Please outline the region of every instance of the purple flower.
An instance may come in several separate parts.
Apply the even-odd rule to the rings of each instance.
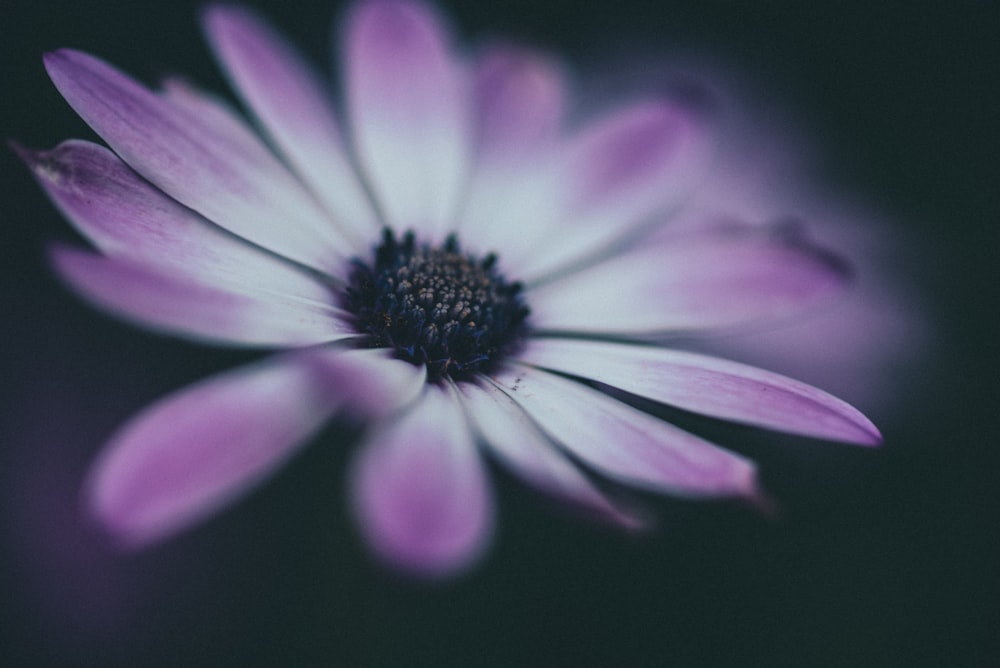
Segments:
[[[147,408],[122,428],[99,457],[86,490],[91,512],[126,545],[141,546],[166,537],[213,513],[274,472],[330,418],[347,415],[368,425],[350,471],[350,493],[360,529],[378,556],[403,569],[429,575],[451,573],[471,563],[490,541],[494,512],[483,452],[540,490],[626,528],[644,525],[645,514],[612,490],[628,487],[693,498],[761,498],[753,463],[608,395],[589,381],[716,418],[813,437],[870,445],[881,441],[876,427],[849,405],[813,387],[752,367],[658,345],[670,338],[781,320],[838,293],[847,281],[842,265],[801,238],[746,224],[668,228],[710,166],[712,140],[699,114],[669,99],[645,98],[578,126],[567,122],[568,88],[558,63],[523,49],[497,45],[471,54],[458,53],[434,10],[408,1],[371,0],[352,9],[344,30],[343,116],[325,84],[267,24],[241,8],[213,7],[204,14],[206,33],[224,69],[266,136],[267,144],[222,102],[174,80],[155,93],[93,56],[64,49],[47,55],[44,63],[61,94],[111,148],[72,139],[47,152],[19,149],[50,197],[99,252],[57,247],[51,256],[56,269],[80,294],[116,314],[172,334],[223,344],[283,350],[267,359],[191,386]]]

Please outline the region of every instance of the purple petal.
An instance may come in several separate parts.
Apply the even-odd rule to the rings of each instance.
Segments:
[[[812,386],[750,366],[692,353],[645,346],[553,339],[535,339],[519,357],[523,361],[557,371],[595,380],[641,396],[705,415],[798,434],[873,446],[881,442],[880,432],[864,415],[846,403]]]
[[[837,293],[845,286],[847,278],[843,267],[826,254],[797,242],[791,242],[763,234],[727,231],[679,236],[664,242],[639,248],[528,290],[534,326],[545,331],[620,334],[645,334],[732,327],[786,317]]]
[[[537,55],[509,48],[493,48],[477,61],[474,86],[476,121],[475,143],[477,151],[477,162],[493,166],[497,163],[522,162],[530,157],[534,151],[554,140],[562,122],[565,105],[565,86],[562,73],[556,64]]]
[[[276,358],[215,377],[182,390],[155,403],[127,423],[102,452],[93,469],[87,487],[87,499],[94,516],[126,546],[139,547],[168,536],[204,518],[236,499],[283,464],[333,413],[341,403],[323,366],[315,361],[332,353],[311,351]]]
[[[403,416],[379,429],[358,454],[352,472],[352,496],[361,530],[376,552],[388,562],[409,571],[431,576],[452,573],[468,565],[482,552],[492,533],[493,511],[491,493],[480,458],[453,390],[428,384],[421,400]]]
[[[556,236],[537,246],[524,275],[527,280],[545,274],[604,248],[660,216],[670,213],[703,176],[711,155],[711,144],[705,124],[690,111],[667,101],[648,101],[631,106],[587,127],[569,141],[562,157],[560,188],[565,191],[564,225],[555,229]]]
[[[197,114],[167,98],[155,94],[97,58],[69,49],[46,54],[45,63],[54,83],[73,108],[132,168],[175,199],[229,230],[286,257],[325,271],[340,264],[346,251],[346,242],[297,180],[247,131],[234,129],[235,119],[225,113]]]
[[[519,366],[498,374],[493,380],[512,398],[555,440],[598,471],[627,484],[673,495],[698,497],[742,496],[755,500],[759,496],[754,465],[745,459],[581,384],[531,367]]]
[[[265,346],[288,346],[307,345],[356,336],[356,332],[339,311],[328,303],[301,300],[268,292],[262,288],[234,285],[213,285],[178,276],[176,272],[125,259],[103,257],[92,253],[57,247],[52,250],[52,262],[62,277],[83,296],[118,315],[144,325],[182,336],[227,344]]]
[[[668,101],[649,101],[630,106],[583,130],[568,149],[570,166],[575,189],[577,212],[586,215],[588,209],[617,211],[629,219],[641,212],[651,212],[668,204],[693,183],[698,174],[697,166],[703,168],[708,146],[704,124],[688,111]]]
[[[107,256],[121,258],[201,283],[261,288],[300,301],[330,302],[329,289],[301,270],[224,232],[170,198],[141,178],[106,148],[84,141],[70,140],[49,151],[18,150],[51,198],[75,226]]]
[[[437,15],[421,4],[391,0],[373,0],[357,4],[347,23],[345,55],[348,110],[360,163],[388,223],[399,229],[418,228],[433,238],[452,224],[467,169],[470,140],[468,97],[461,70],[448,51],[448,37]]]
[[[329,378],[334,392],[343,411],[351,413],[360,418],[378,420],[392,415],[419,398],[426,382],[426,367],[396,359],[392,350],[381,348],[334,350],[328,354],[316,355],[314,362],[323,367],[325,375]]]
[[[336,222],[365,244],[377,233],[378,223],[370,204],[348,160],[332,104],[333,96],[296,50],[265,22],[247,9],[214,5],[203,16],[205,30],[219,60],[225,68],[236,89],[270,135],[278,147]]]
[[[601,517],[629,528],[642,528],[647,520],[629,509],[621,507],[613,502],[592,483],[557,447],[550,439],[539,430],[524,411],[505,393],[490,383],[479,385],[464,382],[459,387],[469,414],[481,437],[502,462],[529,484],[548,494],[564,499],[587,509]]]
[[[480,252],[500,251],[505,269],[523,277],[521,260],[530,256],[565,218],[566,204],[555,162],[558,134],[565,102],[565,84],[556,65],[536,55],[507,48],[497,48],[479,61],[476,73],[476,162],[458,223],[463,239],[473,241]]]

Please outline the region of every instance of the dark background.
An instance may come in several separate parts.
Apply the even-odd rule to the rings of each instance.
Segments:
[[[241,504],[175,541],[133,557],[115,555],[77,515],[78,487],[89,461],[114,427],[151,399],[247,359],[250,355],[196,346],[135,330],[95,312],[65,291],[44,264],[45,244],[75,237],[11,152],[0,151],[0,243],[3,248],[0,449],[0,663],[18,666],[365,665],[985,665],[995,658],[1000,606],[996,360],[998,183],[998,13],[992,3],[637,1],[594,3],[519,0],[494,4],[454,0],[443,5],[467,41],[505,34],[563,53],[585,77],[611,55],[710,52],[762,85],[825,144],[828,178],[894,214],[901,249],[918,250],[902,266],[934,327],[925,356],[900,373],[894,410],[873,414],[888,442],[877,452],[713,427],[719,440],[754,457],[785,511],[773,522],[739,507],[658,501],[663,525],[649,537],[630,537],[568,517],[498,473],[499,531],[495,546],[479,568],[454,581],[431,585],[409,582],[379,568],[359,543],[343,502],[344,438],[333,428],[280,475]],[[197,2],[13,2],[0,8],[0,134],[38,148],[89,133],[48,82],[39,58],[43,51],[69,45],[98,54],[148,82],[177,71],[214,90],[226,90],[196,27]],[[331,20],[343,6],[324,2],[257,2],[317,62],[327,63]]]

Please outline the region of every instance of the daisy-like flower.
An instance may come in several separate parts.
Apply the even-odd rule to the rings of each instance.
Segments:
[[[858,410],[815,388],[753,367],[657,345],[669,338],[785,318],[835,293],[846,283],[842,265],[802,240],[738,224],[663,232],[710,165],[711,143],[699,115],[664,98],[634,101],[582,125],[567,122],[568,89],[559,64],[530,51],[499,45],[468,54],[455,49],[441,17],[424,5],[401,0],[372,0],[355,5],[344,24],[342,114],[324,83],[268,24],[242,8],[215,6],[204,13],[205,32],[221,64],[264,135],[263,139],[222,102],[173,79],[155,93],[96,57],[67,49],[45,55],[47,71],[66,100],[111,148],[72,139],[49,151],[19,150],[47,193],[98,252],[57,246],[51,256],[57,271],[82,295],[113,313],[168,333],[222,344],[279,349],[263,361],[198,383],[156,403],[127,423],[100,454],[86,489],[91,512],[124,544],[139,547],[164,538],[219,510],[276,470],[329,419],[346,415],[367,425],[349,474],[351,499],[361,532],[378,556],[404,570],[431,575],[453,572],[471,563],[490,541],[494,511],[484,452],[535,488],[619,525],[642,526],[645,515],[614,492],[632,488],[692,498],[760,498],[753,463],[602,392],[608,387],[716,418],[830,440],[875,445],[880,433]]]

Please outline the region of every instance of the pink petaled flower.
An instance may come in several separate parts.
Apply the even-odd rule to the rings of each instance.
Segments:
[[[662,231],[709,169],[712,143],[698,114],[665,98],[641,99],[576,128],[567,122],[567,85],[558,63],[523,49],[497,45],[472,54],[457,53],[439,16],[426,6],[402,0],[370,0],[351,10],[344,31],[343,118],[325,84],[268,25],[244,9],[214,6],[203,15],[207,36],[224,69],[266,136],[267,143],[223,103],[174,80],[155,93],[93,56],[64,49],[45,56],[48,72],[67,101],[111,148],[72,139],[47,152],[19,149],[50,197],[99,252],[57,247],[51,256],[58,272],[82,295],[116,314],[172,334],[223,344],[283,350],[259,363],[203,381],[151,405],[122,428],[98,459],[87,488],[91,512],[126,545],[142,546],[166,537],[213,513],[274,472],[330,418],[347,414],[368,425],[350,472],[350,493],[360,529],[375,553],[398,568],[429,575],[452,573],[471,563],[490,541],[494,512],[483,452],[540,490],[622,526],[641,527],[646,516],[614,490],[628,487],[693,498],[761,498],[753,463],[604,393],[601,385],[716,418],[819,438],[869,445],[881,442],[878,430],[851,406],[813,387],[753,367],[657,345],[671,337],[762,323],[795,314],[840,291],[847,281],[841,264],[800,238],[747,224]]]

